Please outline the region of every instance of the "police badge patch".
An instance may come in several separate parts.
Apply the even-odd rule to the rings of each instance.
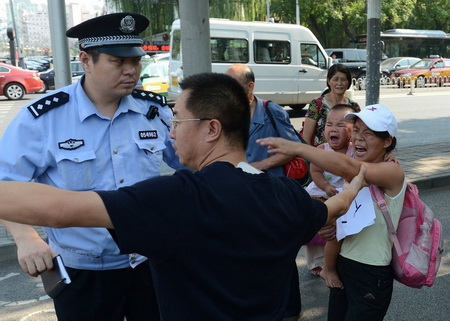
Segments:
[[[74,150],[82,146],[84,146],[84,140],[82,139],[69,139],[64,142],[62,142],[58,143],[58,145],[59,149],[70,150]]]
[[[130,33],[134,31],[135,29],[135,21],[133,17],[129,15],[126,15],[121,21],[119,30],[123,32],[124,33]]]

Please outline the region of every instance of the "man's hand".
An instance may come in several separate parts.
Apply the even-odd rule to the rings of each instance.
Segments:
[[[326,225],[319,230],[318,234],[324,239],[328,241],[332,241],[336,239],[336,226],[334,225]]]
[[[344,188],[345,190],[350,189],[354,189],[356,192],[355,196],[363,187],[367,186],[367,184],[365,181],[364,177],[365,173],[365,169],[364,165],[361,165],[358,175],[353,178],[350,183],[346,184],[345,184]]]
[[[336,219],[341,216],[347,212],[352,202],[357,195],[361,188],[365,186],[366,184],[364,177],[365,171],[365,166],[361,165],[358,175],[356,175],[342,192],[332,197],[325,201],[325,203],[328,209],[328,216],[327,220],[326,225],[334,224]]]

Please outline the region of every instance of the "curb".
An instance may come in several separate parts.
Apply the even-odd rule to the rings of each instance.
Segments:
[[[411,181],[411,183],[415,184],[418,187],[419,191],[431,190],[432,189],[446,187],[450,186],[450,175],[445,175],[436,177],[429,178],[419,179]]]

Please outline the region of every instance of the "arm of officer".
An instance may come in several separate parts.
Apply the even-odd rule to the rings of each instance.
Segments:
[[[6,220],[19,223],[34,225],[48,226],[57,228],[74,226],[83,227],[100,227],[113,228],[112,223],[105,207],[99,195],[94,192],[78,192],[59,189],[51,186],[36,183],[22,182],[0,182],[0,219]]]
[[[56,255],[32,226],[0,220],[0,221],[11,234],[12,235],[17,246],[17,255],[20,266],[24,272],[32,276],[37,276],[46,270],[53,267],[52,259]]]

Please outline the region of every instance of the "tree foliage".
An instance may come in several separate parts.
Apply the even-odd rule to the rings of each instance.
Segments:
[[[325,47],[337,47],[348,46],[360,34],[365,34],[367,29],[367,0],[298,0],[300,11],[300,23],[311,29]],[[450,32],[450,0],[381,0],[381,30],[397,28],[442,30],[448,33]],[[144,37],[149,38],[154,34],[168,31],[167,28],[178,15],[178,0],[105,0],[106,3],[115,5],[118,10],[141,13],[147,16],[151,22],[150,27]],[[267,12],[266,5],[268,0],[209,0],[211,17],[245,21],[265,21]],[[270,0],[270,14],[277,22],[296,23],[296,0]]]

